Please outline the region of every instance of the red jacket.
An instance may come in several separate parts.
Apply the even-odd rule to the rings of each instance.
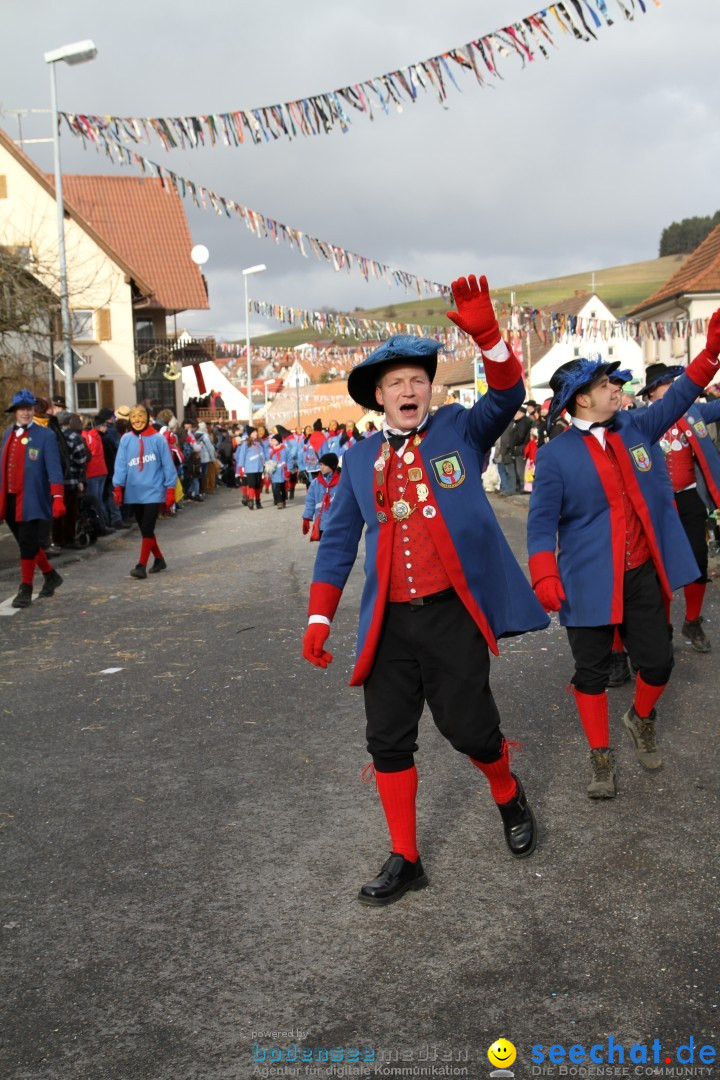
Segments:
[[[86,479],[89,479],[107,475],[108,470],[106,465],[101,433],[96,427],[90,430],[83,430],[82,435],[91,453],[91,459],[88,463],[86,469]]]

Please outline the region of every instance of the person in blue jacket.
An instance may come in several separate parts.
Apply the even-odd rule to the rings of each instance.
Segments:
[[[157,573],[166,569],[167,565],[155,537],[155,531],[159,509],[164,505],[169,511],[174,504],[177,473],[167,441],[150,422],[147,410],[142,404],[130,408],[130,430],[122,436],[116,456],[113,478],[113,498],[119,508],[125,503],[132,506],[142,537],[140,557],[130,575],[141,580],[147,578],[147,563],[151,554],[155,557],[149,573]]]
[[[311,534],[309,539],[319,541],[325,528],[329,522],[332,506],[340,476],[338,469],[339,460],[337,454],[329,452],[321,455],[319,460],[320,468],[318,474],[311,484],[307,492],[302,518],[302,529],[303,535]]]
[[[547,627],[549,619],[533,594],[495,518],[482,486],[482,462],[525,396],[521,365],[502,340],[485,279],[471,276],[451,284],[457,310],[447,314],[483,351],[488,389],[471,410],[456,405],[429,412],[440,342],[406,335],[393,335],[350,372],[347,391],[366,410],[385,411],[384,427],[348,449],[328,522],[317,550],[302,655],[315,666],[326,667],[333,657],[325,648],[330,625],[365,531],[365,585],[361,601],[356,662],[351,683],[364,686],[367,743],[391,840],[391,853],[377,877],[360,889],[359,901],[380,906],[428,884],[417,847],[415,805],[418,780],[415,764],[419,720],[426,700],[440,732],[485,776],[501,817],[506,844],[516,859],[532,855],[536,841],[534,818],[519,778],[510,769],[509,749],[500,727],[500,716],[489,685],[490,653],[498,654],[497,639]],[[441,483],[441,462],[453,459],[458,473],[452,484]]]
[[[337,420],[330,420],[328,427],[328,433],[326,438],[320,449],[320,454],[332,453],[340,457],[340,446],[343,429],[340,429]]]
[[[287,498],[287,483],[290,471],[289,466],[289,453],[283,444],[281,434],[273,433],[269,439],[269,450],[264,469],[265,473],[270,479],[272,487],[273,501],[276,508],[285,509]]]
[[[293,502],[295,495],[295,488],[297,484],[299,467],[299,443],[295,435],[279,424],[277,430],[278,434],[287,453],[288,463],[287,495],[289,500]]]
[[[6,412],[13,415],[14,424],[6,431],[3,439],[0,462],[0,523],[4,519],[20,548],[21,582],[11,607],[26,608],[31,604],[35,566],[39,567],[45,579],[39,596],[50,597],[63,580],[50,563],[43,548],[48,543],[50,520],[65,514],[63,470],[56,436],[53,430],[34,423],[35,394],[25,388],[15,394]]]
[[[264,466],[267,459],[267,453],[263,444],[258,437],[258,430],[250,425],[247,429],[246,437],[239,445],[235,453],[236,469],[236,474],[241,480],[242,487],[246,489],[249,509],[262,508],[261,499]]]
[[[710,320],[706,346],[661,400],[646,409],[621,411],[621,388],[610,380],[620,364],[579,358],[560,366],[549,383],[554,394],[548,416],[548,427],[566,409],[572,416],[571,428],[538,450],[535,479],[528,515],[528,544],[531,578],[536,594],[546,610],[559,611],[576,664],[573,682],[578,712],[590,747],[592,776],[587,792],[590,798],[613,798],[617,790],[614,755],[610,745],[607,694],[615,626],[619,628],[627,650],[637,669],[634,703],[622,719],[641,765],[653,771],[663,764],[655,732],[656,705],[667,684],[673,664],[667,615],[673,590],[697,579],[698,568],[675,507],[666,469],[658,466],[653,447],[669,426],[689,408],[699,392],[717,371],[720,348],[720,310]]]
[[[311,441],[312,429],[310,428],[310,435],[306,435],[303,441],[299,446],[299,466],[301,471],[305,473],[306,483],[308,488],[319,472],[319,455]]]

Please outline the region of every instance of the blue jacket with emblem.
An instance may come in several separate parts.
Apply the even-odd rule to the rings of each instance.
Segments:
[[[28,427],[24,458],[23,488],[22,493],[16,500],[16,521],[45,520],[52,518],[51,485],[58,486],[58,495],[63,493],[63,471],[56,436],[52,429],[33,423]],[[6,455],[9,450],[9,441],[14,429],[14,425],[5,432],[2,446],[0,476],[0,520],[4,519],[6,508],[5,478],[6,474]]]
[[[176,487],[177,473],[167,441],[163,435],[158,434],[138,435],[131,431],[122,436],[116,457],[112,485],[124,488],[124,501],[128,504],[141,504],[164,503],[167,489]],[[142,470],[140,468],[140,438],[142,438],[143,454]]]
[[[244,440],[237,448],[235,457],[237,474],[242,468],[246,474],[251,473],[262,473],[267,456],[266,448],[261,440],[256,440],[252,441]]]
[[[520,366],[512,355],[503,363],[485,362],[488,369],[498,369],[497,389],[490,389],[469,411],[459,405],[443,407],[428,419],[423,440],[413,448],[420,460],[429,494],[423,509],[435,508],[434,516],[424,515],[430,535],[450,581],[494,653],[498,653],[497,638],[545,628],[550,621],[529,586],[497,522],[484,491],[481,477],[483,457],[507,426],[525,396]],[[350,684],[361,685],[370,673],[380,635],[389,588],[395,523],[390,513],[377,515],[375,465],[384,442],[379,431],[362,440],[345,454],[340,482],[316,557],[313,580],[339,597],[356,559],[360,538],[365,528],[365,583],[360,610],[356,663]],[[452,488],[439,482],[439,469],[450,454],[460,463],[462,478]]]
[[[595,437],[574,426],[539,449],[528,517],[528,548],[530,557],[558,551],[558,569],[566,596],[560,611],[560,623],[569,626],[619,625],[623,620],[623,582],[625,566],[625,514],[610,458]],[[683,373],[663,397],[644,409],[617,412],[613,428],[605,433],[622,473],[625,490],[638,514],[665,597],[669,598],[673,590],[697,579],[699,571],[673,501],[672,490],[657,442],[670,425],[688,409],[699,392],[698,384]]]

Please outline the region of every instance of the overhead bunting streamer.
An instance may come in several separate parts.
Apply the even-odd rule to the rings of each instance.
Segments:
[[[284,242],[307,258],[306,244],[317,258],[330,263],[335,271],[359,272],[367,282],[372,279],[384,281],[388,286],[399,286],[407,291],[449,297],[451,292],[448,286],[391,266],[310,235],[219,194],[148,159],[113,140],[107,150],[120,164],[138,164],[143,172],[159,179],[163,187],[176,193],[183,198],[190,198],[197,208],[214,210],[219,216],[239,217],[255,236]]]
[[[500,78],[499,61],[512,54],[520,58],[523,68],[538,55],[549,58],[548,46],[556,47],[552,34],[559,32],[585,43],[597,38],[597,30],[614,24],[607,5],[614,2],[623,18],[633,20],[638,10],[645,14],[647,0],[566,0],[546,6],[518,21],[436,55],[364,81],[292,101],[220,113],[165,117],[102,116],[78,113],[61,113],[74,135],[107,147],[112,140],[130,144],[151,143],[153,134],[166,150],[268,143],[283,139],[328,134],[337,128],[347,134],[354,116],[361,114],[373,121],[378,113],[387,114],[393,109],[402,114],[405,105],[415,103],[421,92],[433,94],[442,106],[447,102],[450,85],[462,92],[454,74],[472,73],[481,88]],[[661,0],[652,0],[659,8]]]

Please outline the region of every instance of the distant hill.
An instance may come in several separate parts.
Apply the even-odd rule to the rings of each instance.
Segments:
[[[552,309],[552,304],[574,295],[576,291],[595,292],[618,317],[622,317],[629,309],[654,292],[671,276],[688,256],[684,255],[672,255],[646,261],[595,270],[593,287],[593,271],[527,283],[506,286],[492,291],[493,298],[509,303],[514,291],[516,304]],[[448,326],[445,316],[447,306],[441,299],[427,298],[370,309],[355,310],[351,313],[357,317],[434,326]],[[289,347],[319,338],[315,330],[293,329],[253,337],[254,345]],[[349,343],[355,339],[342,338]]]

